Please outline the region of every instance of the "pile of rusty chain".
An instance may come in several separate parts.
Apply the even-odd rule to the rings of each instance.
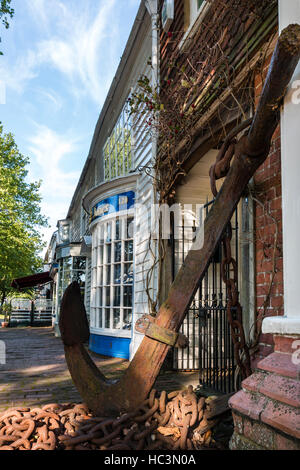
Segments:
[[[201,449],[207,447],[214,447],[212,437],[212,429],[219,420],[206,418],[209,411],[209,401],[203,397],[197,398],[191,385],[184,391],[179,391],[168,393],[164,391],[159,394],[153,389],[150,394],[148,399],[135,411],[122,414],[117,418],[97,417],[93,416],[84,404],[72,405],[49,404],[40,408],[20,408],[10,409],[0,415],[0,450],[149,450]]]
[[[75,431],[74,422],[81,417],[89,418],[87,407],[83,404],[79,404],[74,406],[70,405],[49,404],[39,408],[28,408],[24,407],[18,408],[12,408],[0,414],[0,450],[53,450],[57,448],[58,438],[62,433],[69,432],[71,433]]]
[[[234,347],[234,354],[237,365],[240,369],[242,380],[251,375],[250,357],[249,348],[246,342],[242,318],[242,307],[239,301],[237,264],[232,255],[231,249],[232,229],[231,221],[229,222],[222,240],[224,256],[221,268],[223,282],[226,284],[227,302],[226,308],[227,314],[227,318],[230,325],[232,339]],[[216,158],[216,162],[211,167],[209,171],[211,190],[215,199],[218,193],[216,185],[216,180],[226,176],[230,168],[230,164],[235,152],[236,141],[235,136],[250,125],[253,120],[249,119],[235,128],[228,136],[224,142]],[[232,277],[229,276],[233,273]]]

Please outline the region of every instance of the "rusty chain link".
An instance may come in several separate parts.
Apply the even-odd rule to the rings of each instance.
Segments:
[[[191,385],[186,390],[168,393],[164,391],[159,394],[153,389],[148,398],[134,411],[125,413],[116,418],[102,417],[96,417],[91,414],[85,405],[70,405],[50,404],[40,408],[17,408],[8,410],[0,415],[0,450],[116,450],[191,449],[200,449],[204,447],[212,446],[212,429],[219,420],[208,419],[206,415],[210,411],[208,400],[203,397],[197,397]]]
[[[221,268],[222,272],[222,279],[226,286],[227,298],[227,303],[226,308],[228,321],[230,325],[236,363],[240,369],[242,378],[243,379],[251,375],[250,356],[248,346],[246,342],[242,314],[242,307],[239,301],[239,296],[237,284],[238,278],[237,265],[236,261],[232,256],[231,250],[232,228],[231,223],[229,223],[224,237],[222,241],[224,253],[224,257]],[[229,277],[231,273],[233,273],[233,277]]]

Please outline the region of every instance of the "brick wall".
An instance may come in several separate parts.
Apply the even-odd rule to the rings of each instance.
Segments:
[[[239,413],[233,412],[233,415],[235,427],[235,432],[231,440],[230,449],[235,450],[299,450],[299,440],[287,437],[285,434],[274,430],[272,427],[256,421]]]
[[[272,144],[268,158],[258,170],[254,176],[255,238],[255,244],[256,258],[255,262],[256,278],[256,312],[258,320],[258,329],[261,317],[283,315],[283,305],[284,301],[283,290],[283,269],[282,246],[282,211],[281,188],[281,158],[280,135],[280,127],[279,125],[273,137]],[[273,351],[273,335],[260,334],[259,345],[259,350],[253,357],[253,366],[260,359]],[[270,57],[265,63],[263,71],[256,76],[255,83],[255,99],[257,103],[262,90],[262,77],[265,77],[270,61]]]

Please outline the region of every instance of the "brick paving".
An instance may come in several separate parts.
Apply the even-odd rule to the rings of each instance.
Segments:
[[[54,336],[51,328],[16,328],[0,329],[0,340],[5,341],[6,353],[6,364],[0,364],[0,411],[15,406],[36,406],[48,403],[58,402],[65,403],[82,401],[72,382],[65,360],[63,346],[61,339]],[[198,385],[198,373],[188,372],[177,373],[165,371],[158,377],[155,387],[159,390],[165,389],[169,391],[183,388],[189,384]],[[124,359],[105,357],[90,352],[93,359],[102,372],[109,378],[119,378],[130,363]]]

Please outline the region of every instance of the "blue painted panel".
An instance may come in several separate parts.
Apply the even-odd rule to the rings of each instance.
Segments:
[[[89,349],[94,352],[103,355],[111,357],[118,357],[120,358],[129,359],[129,347],[131,339],[130,338],[114,337],[94,334],[90,334]]]
[[[126,191],[128,192],[123,192],[109,197],[104,199],[96,204],[96,205],[92,207],[91,216],[91,221],[98,219],[106,215],[124,210],[128,210],[134,206],[135,195],[134,191]]]

